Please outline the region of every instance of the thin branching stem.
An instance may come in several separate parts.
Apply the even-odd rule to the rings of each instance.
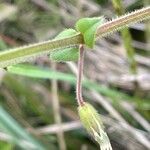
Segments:
[[[79,54],[78,65],[77,79],[76,90],[76,98],[79,106],[83,106],[84,105],[84,101],[82,95],[82,83],[83,73],[84,59],[84,48],[82,44],[79,46],[80,56]]]

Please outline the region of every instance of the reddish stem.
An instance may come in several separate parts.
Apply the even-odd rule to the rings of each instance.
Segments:
[[[77,101],[79,106],[83,106],[84,105],[84,101],[82,95],[82,80],[83,72],[84,58],[84,48],[82,44],[79,46],[79,53],[80,51],[78,62],[78,69],[77,78],[76,91],[76,95]]]

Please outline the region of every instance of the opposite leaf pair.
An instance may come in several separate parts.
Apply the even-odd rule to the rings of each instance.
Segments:
[[[85,18],[81,19],[76,22],[75,27],[76,30],[72,29],[66,29],[59,34],[57,35],[55,39],[59,39],[66,38],[73,36],[79,33],[79,31],[82,35],[84,40],[84,44],[90,48],[94,48],[93,47],[95,43],[95,35],[98,27],[104,23],[104,18],[102,17],[96,17],[92,18]],[[59,62],[72,61],[76,61],[78,59],[79,53],[78,46],[74,46],[76,47],[71,47],[58,50],[55,50],[51,52],[50,58],[55,61]]]

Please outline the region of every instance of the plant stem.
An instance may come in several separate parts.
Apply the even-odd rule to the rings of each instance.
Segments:
[[[84,59],[84,48],[82,44],[79,46],[80,55],[79,53],[78,66],[77,80],[76,89],[76,98],[79,106],[83,106],[84,105],[84,101],[82,95],[82,81],[83,73]]]
[[[132,12],[125,15],[124,15],[112,20],[113,21],[109,21],[100,26],[97,31],[96,36],[99,37],[105,37],[112,33],[113,33],[122,29],[123,29],[123,28],[140,21],[150,18],[150,6],[143,8]]]
[[[26,62],[38,56],[50,54],[51,51],[57,49],[68,47],[75,46],[75,45],[84,44],[83,40],[83,36],[79,33],[75,35],[70,37],[57,40],[56,39],[34,44],[32,44],[25,46],[13,49],[11,49],[8,51],[0,52],[0,68],[2,68],[19,63],[24,62]],[[97,31],[96,35],[97,39],[99,37],[103,37],[107,36],[112,33],[118,31],[127,26],[134,23],[150,18],[150,6],[144,8],[130,13],[123,16],[107,22],[100,26]]]
[[[137,65],[136,61],[134,57],[135,55],[135,51],[133,47],[132,46],[132,38],[130,33],[129,28],[124,28],[126,29],[121,30],[121,34],[123,39],[123,42],[125,47],[128,60],[129,64],[129,69],[132,74],[136,74],[137,72]],[[120,0],[112,0],[112,1],[116,14],[119,16],[125,13],[125,11],[123,7],[122,1]]]
[[[150,20],[148,20],[146,24],[146,33],[145,31],[146,37],[146,41],[148,43],[146,44],[150,44]],[[143,0],[143,2],[144,6],[148,6],[150,3],[150,1],[148,0]],[[150,46],[148,45],[148,49],[150,49]]]
[[[77,45],[81,43],[83,43],[83,39],[81,35],[79,34],[77,34],[77,35],[69,37],[70,38],[65,38],[60,40],[56,40],[56,39],[43,42],[34,44],[32,44],[25,46],[13,49],[6,51],[1,52],[0,55],[0,68],[2,68],[22,62],[26,62],[31,60],[38,56],[50,54],[51,51],[56,49],[60,49],[60,48],[73,46]]]
[[[123,39],[123,41],[126,51],[126,53],[129,65],[129,70],[131,73],[132,74],[137,74],[137,63],[135,59],[135,50],[132,46],[132,39],[131,34],[129,30],[129,28],[124,28],[126,29],[121,30],[121,34]],[[123,7],[122,1],[120,0],[112,0],[113,5],[117,15],[119,16],[125,13],[125,9]],[[137,81],[135,81],[134,84],[134,96],[139,97],[140,95],[140,90],[139,85]]]
[[[58,141],[59,147],[60,150],[66,150],[66,145],[64,136],[61,126],[61,119],[60,106],[59,102],[58,93],[57,80],[53,79],[52,82],[52,97],[53,111],[54,115],[55,123],[60,126],[59,131],[57,134]],[[55,70],[56,70],[56,63],[54,62],[52,62],[52,69]]]

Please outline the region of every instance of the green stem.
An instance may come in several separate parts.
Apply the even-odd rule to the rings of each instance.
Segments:
[[[59,40],[51,40],[44,42],[33,44],[17,48],[13,49],[8,50],[10,51],[5,51],[0,53],[0,67],[4,68],[5,67],[22,62],[30,61],[32,59],[38,56],[49,54],[52,50],[58,49],[63,47],[67,47],[80,44],[83,40],[82,41],[82,36],[79,34],[76,35],[68,38],[66,38]]]
[[[124,28],[130,25],[140,21],[145,20],[150,18],[150,6],[143,8],[132,12],[125,15],[124,15],[112,20],[113,21],[109,21],[100,26],[97,31],[96,36],[99,37],[103,37],[108,36],[108,35],[117,31],[119,31]]]
[[[146,41],[148,45],[150,42],[150,20],[148,20],[146,24],[146,30],[145,35],[146,33]],[[144,6],[148,6],[150,3],[150,1],[148,0],[144,0],[143,2]],[[148,48],[149,48],[149,47],[148,46]]]
[[[135,51],[133,47],[132,46],[132,38],[130,33],[129,28],[126,28],[122,30],[121,33],[123,40],[124,45],[125,47],[128,60],[129,64],[129,69],[131,73],[136,74],[137,72],[137,66],[135,58]],[[125,11],[123,7],[122,2],[121,0],[112,0],[113,5],[117,15],[119,16],[125,13]]]
[[[82,35],[79,33],[75,35],[68,38],[64,38],[57,40],[52,40],[44,42],[33,44],[9,50],[10,51],[5,51],[0,53],[0,68],[5,68],[5,67],[19,63],[28,61],[38,56],[49,54],[52,50],[57,49],[64,47],[68,47],[81,44],[84,44]],[[105,23],[98,28],[96,35],[97,39],[99,37],[104,37],[111,33],[115,32],[117,30],[121,30],[122,28],[134,23],[142,20],[147,19],[150,17],[150,7],[145,7],[145,8],[138,10],[123,16],[113,20]]]

